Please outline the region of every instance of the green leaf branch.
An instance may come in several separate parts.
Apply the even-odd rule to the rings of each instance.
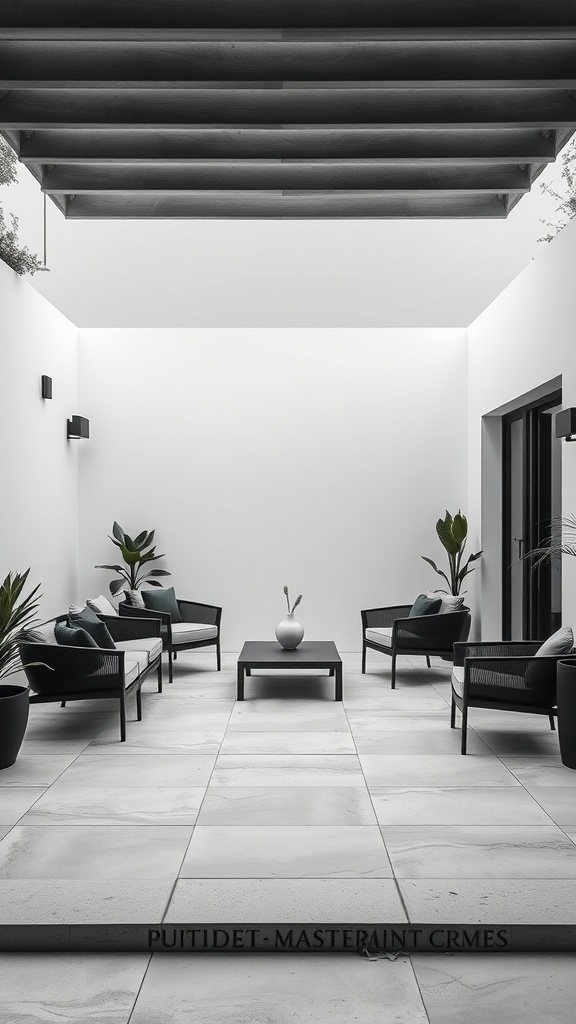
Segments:
[[[145,581],[150,586],[162,586],[157,577],[172,575],[169,571],[157,568],[147,569],[148,564],[166,556],[162,554],[154,554],[156,549],[153,542],[155,531],[144,530],[133,539],[120,527],[118,523],[114,522],[110,539],[115,546],[120,550],[124,564],[102,564],[95,567],[113,571],[117,573],[119,578],[112,580],[109,585],[110,592],[113,596],[117,594],[126,586],[131,590],[139,589]]]

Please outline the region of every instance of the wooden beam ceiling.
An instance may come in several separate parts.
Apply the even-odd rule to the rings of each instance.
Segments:
[[[5,0],[0,7],[0,130],[67,217],[374,217],[505,217],[576,129],[576,3],[572,0],[315,0],[90,0]]]

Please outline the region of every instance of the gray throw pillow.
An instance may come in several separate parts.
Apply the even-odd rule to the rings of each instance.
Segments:
[[[86,605],[97,614],[106,615],[117,615],[118,611],[106,597],[100,594],[98,597],[91,599],[87,599]]]
[[[441,598],[437,598],[433,599],[428,597],[424,594],[420,594],[416,599],[407,616],[411,617],[435,614],[439,612],[441,607],[442,602]]]
[[[571,627],[562,627],[544,642],[534,655],[536,657],[558,656],[572,653],[574,646],[574,639],[573,632]]]
[[[183,620],[176,600],[174,588],[152,588],[141,591],[146,608],[155,611],[169,613],[173,623],[181,623]]]
[[[54,627],[54,632],[57,643],[62,645],[89,648],[96,648],[97,644],[93,637],[84,629],[79,626],[70,626],[62,622],[57,622]]]
[[[110,633],[105,625],[92,610],[86,607],[77,612],[71,607],[68,614],[68,618],[70,626],[78,626],[87,631],[94,640],[97,647],[101,649],[115,649],[115,644]]]

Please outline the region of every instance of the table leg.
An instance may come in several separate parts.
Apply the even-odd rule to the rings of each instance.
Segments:
[[[336,665],[335,676],[335,701],[342,701],[343,697],[343,689],[342,668],[342,664]]]
[[[251,675],[251,669],[246,667],[245,672],[246,677],[250,677]]]
[[[329,671],[329,676],[334,676],[335,672],[334,673],[334,668],[330,668]]]
[[[237,670],[237,700],[239,701],[244,700],[244,666],[238,663]]]

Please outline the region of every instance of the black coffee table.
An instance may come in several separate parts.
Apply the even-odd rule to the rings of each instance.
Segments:
[[[244,676],[250,676],[253,669],[279,669],[283,670],[302,669],[328,669],[330,675],[335,675],[335,701],[342,701],[342,661],[333,641],[303,642],[295,650],[285,650],[276,642],[246,641],[239,656],[237,670],[237,700],[244,700]]]

